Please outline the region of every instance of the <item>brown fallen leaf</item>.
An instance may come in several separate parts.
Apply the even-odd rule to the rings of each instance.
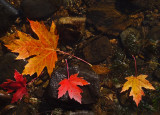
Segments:
[[[106,67],[101,65],[92,65],[92,69],[98,74],[108,74],[110,70]]]

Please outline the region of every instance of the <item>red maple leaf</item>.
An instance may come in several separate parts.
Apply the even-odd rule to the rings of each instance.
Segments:
[[[76,85],[80,85],[81,86],[91,84],[89,83],[82,78],[84,77],[76,77],[78,76],[78,72],[77,74],[72,75],[67,79],[62,80],[59,84],[62,85],[57,89],[59,90],[58,93],[58,98],[62,97],[68,90],[69,97],[72,99],[73,98],[80,103],[81,103],[81,99],[82,97],[80,93],[84,92],[82,91],[83,90]]]
[[[16,80],[17,81],[10,80],[12,79],[7,79],[7,82],[5,82],[1,84],[0,83],[0,87],[5,88],[3,89],[9,90],[6,92],[11,93],[14,91],[16,91],[13,96],[11,103],[13,103],[19,100],[17,99],[20,99],[21,100],[24,95],[28,95],[27,89],[26,86],[27,85],[26,82],[27,82],[26,78],[22,78],[24,77],[16,70],[15,69],[14,77]]]

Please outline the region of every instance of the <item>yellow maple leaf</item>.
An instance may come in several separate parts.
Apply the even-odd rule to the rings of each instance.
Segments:
[[[17,36],[21,39],[16,39],[11,43],[5,46],[13,52],[19,53],[18,57],[15,59],[23,59],[27,58],[31,56],[35,56],[34,57],[29,59],[28,62],[28,64],[26,65],[24,70],[22,74],[26,74],[33,75],[36,71],[37,73],[38,77],[43,70],[46,66],[50,77],[53,70],[54,67],[55,69],[55,63],[58,59],[57,60],[57,55],[56,50],[58,42],[59,36],[56,34],[55,29],[56,27],[54,23],[52,21],[52,24],[50,28],[50,30],[49,32],[44,24],[45,23],[40,23],[37,21],[33,21],[29,20],[32,30],[36,33],[39,38],[39,40],[37,40],[33,38],[29,35],[19,31],[17,31]]]
[[[128,90],[130,87],[132,88],[129,96],[133,96],[133,97],[134,102],[135,100],[137,107],[139,103],[142,98],[142,94],[143,96],[145,95],[142,89],[142,87],[146,88],[147,89],[154,89],[152,90],[156,89],[150,84],[148,80],[144,79],[148,76],[146,75],[142,75],[142,74],[136,77],[132,76],[124,78],[128,80],[125,84],[124,84],[121,92]]]

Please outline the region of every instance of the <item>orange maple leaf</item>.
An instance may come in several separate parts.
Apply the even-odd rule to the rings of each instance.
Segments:
[[[47,67],[50,77],[53,70],[54,67],[55,69],[55,63],[58,59],[57,60],[57,55],[56,50],[58,42],[59,37],[56,33],[55,27],[56,28],[55,24],[52,21],[52,24],[50,28],[50,31],[48,31],[44,24],[45,23],[40,23],[37,21],[33,21],[29,20],[32,30],[36,33],[39,38],[39,40],[37,40],[33,38],[29,35],[19,31],[17,31],[17,36],[21,39],[16,39],[11,43],[5,46],[13,52],[19,53],[18,57],[15,59],[23,59],[27,58],[31,56],[35,56],[34,57],[29,59],[28,62],[28,64],[26,65],[24,70],[22,74],[26,74],[33,75],[36,71],[37,73],[38,77],[43,70],[45,66],[46,67]]]
[[[132,76],[124,78],[128,80],[125,84],[124,84],[121,92],[128,90],[130,87],[132,88],[129,96],[133,96],[133,97],[134,102],[135,100],[137,107],[139,103],[142,98],[142,94],[143,96],[145,95],[142,89],[142,87],[149,89],[154,89],[152,90],[156,89],[150,84],[148,80],[144,79],[148,76],[146,75],[142,75],[142,74],[136,77]]]

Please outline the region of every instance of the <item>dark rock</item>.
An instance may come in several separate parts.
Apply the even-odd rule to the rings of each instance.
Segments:
[[[4,1],[6,0],[1,0],[0,3],[0,37],[3,36],[3,35],[14,22],[15,21],[17,16],[18,16],[18,11],[11,6],[11,5],[6,2]]]
[[[67,115],[94,115],[96,114],[92,111],[82,110],[80,111],[78,111],[72,112],[73,111],[67,112]]]
[[[86,18],[84,17],[63,17],[59,19],[58,22],[57,28],[60,38],[59,42],[60,40],[63,44],[72,46],[75,44],[73,43],[78,43],[78,42],[82,37],[83,32],[84,34],[85,28],[85,24]]]
[[[138,54],[140,50],[141,44],[140,39],[141,41],[140,37],[141,37],[140,33],[137,29],[133,28],[129,28],[125,30],[121,33],[121,36],[120,34],[122,44],[125,49],[128,53],[133,55],[134,54]]]
[[[27,62],[23,60],[15,60],[16,57],[18,57],[14,54],[12,53],[8,53],[5,55],[0,57],[0,77],[1,75],[0,79],[0,83],[4,82],[5,81],[7,80],[5,79],[11,79],[15,78],[13,77],[14,75],[15,69],[21,73],[23,71],[24,67],[24,66]]]
[[[160,38],[159,40],[160,36],[159,32],[160,30],[160,26],[156,26],[154,27],[150,30],[148,34],[149,41],[148,45],[149,44],[147,47],[147,51],[151,53],[152,54],[159,56],[160,56]]]
[[[86,25],[88,25],[85,27],[89,27],[87,29],[93,33],[94,32],[96,34],[101,32],[106,33],[109,35],[111,35],[118,36],[120,32],[121,32],[130,25],[132,24],[132,22],[128,16],[123,14],[118,10],[117,9],[116,4],[116,0],[101,0],[101,1],[96,3],[87,9],[86,17],[87,17]],[[119,7],[122,9],[122,8],[120,5]],[[121,2],[122,1],[118,2],[121,3]]]
[[[9,115],[14,114],[17,107],[18,106],[14,105],[9,104],[11,105],[6,105],[0,112],[1,115]],[[17,113],[16,112],[16,114],[17,114]]]
[[[34,115],[38,114],[35,107],[36,105],[35,106],[32,104],[27,103],[23,102],[22,102],[19,104],[18,105],[15,111],[13,112],[17,114],[17,115],[21,115],[23,110],[23,113],[24,111],[23,115]]]
[[[153,72],[153,76],[159,80],[160,80],[160,68],[158,66],[157,69]]]
[[[88,8],[87,9],[86,18],[87,16],[87,24],[92,25],[94,25],[96,28],[97,29],[104,32],[107,32],[109,26],[111,26],[114,22],[114,17],[116,16],[113,16],[114,12],[111,12],[112,7],[111,9],[111,7],[114,5],[115,1],[113,0],[113,2],[109,2],[107,1],[95,3],[95,4]],[[90,26],[89,27],[90,29]]]
[[[9,99],[11,99],[11,95],[6,92],[5,92],[2,90],[0,90],[0,99],[1,101],[7,99],[11,100]]]
[[[126,14],[130,14],[133,13],[137,11],[140,10],[140,7],[132,3],[132,1],[134,1],[134,0],[116,0],[116,3],[115,4],[116,4],[116,9],[119,11]],[[136,1],[136,0],[135,1]]]
[[[81,87],[83,91],[82,96],[82,104],[90,104],[95,103],[99,95],[99,79],[98,75],[95,74],[88,65],[81,63],[81,64],[76,66],[74,65],[70,65],[69,71],[70,75],[74,74],[79,73],[78,77],[85,77],[83,78],[91,84],[86,86]],[[49,95],[49,97],[53,99],[57,99],[58,97],[58,90],[57,90],[59,86],[59,82],[65,78],[67,78],[67,71],[66,67],[62,67],[64,68],[60,68],[55,71],[54,74],[53,74],[48,87],[48,91],[47,91]],[[69,98],[67,92],[64,96],[59,99],[60,100],[61,100],[66,102],[72,100],[70,99]]]
[[[84,2],[87,6],[91,6],[92,5],[97,1],[99,0],[84,0]]]
[[[160,1],[158,0],[132,0],[130,1],[132,5],[133,3],[133,5],[142,9],[148,9],[146,10],[158,8],[159,10],[160,6]]]
[[[85,14],[86,10],[85,8],[87,7],[84,5],[84,0],[62,0],[63,2],[63,8],[64,6],[66,10],[67,9],[69,11],[70,17],[71,15],[74,16],[79,16]]]
[[[149,61],[149,63],[148,67],[152,70],[155,71],[153,70],[157,69],[159,64],[158,59],[159,58],[153,56],[149,58],[151,58]],[[148,58],[150,57],[146,57]]]
[[[11,102],[11,95],[6,92],[2,90],[0,90],[0,110],[5,106]]]
[[[18,15],[19,14],[18,10],[14,8],[14,7],[5,0],[0,0],[0,4],[4,7],[10,12],[15,15]]]
[[[72,46],[80,40],[81,38],[82,37],[80,32],[76,30],[78,29],[74,26],[72,25],[61,25],[59,26],[58,27],[58,28],[60,40],[63,44],[67,45]]]
[[[58,115],[62,115],[63,113],[63,109],[61,108],[54,108],[54,111],[53,109],[51,113],[57,114]]]
[[[97,62],[103,61],[108,58],[111,54],[112,48],[108,38],[105,36],[99,36],[101,37],[93,38],[93,42],[92,40],[83,50],[83,54],[84,54],[86,60],[91,63],[99,63]]]
[[[41,18],[46,17],[50,15],[56,11],[60,5],[62,1],[63,0],[23,0],[21,6],[23,10],[25,16],[30,19]]]
[[[113,60],[112,64],[112,68],[111,66],[113,72],[115,73],[111,76],[115,76],[113,77],[115,78],[119,76],[119,74],[124,74],[121,76],[127,76],[133,73],[130,73],[131,69],[129,69],[130,67],[131,66],[129,62],[130,62],[126,57],[126,56],[125,52],[120,48],[122,47],[115,47],[113,53],[114,51],[113,55],[114,54],[111,59],[112,60]]]
[[[144,17],[145,20],[143,20],[143,25],[145,25],[151,27],[159,25],[159,12],[156,8],[154,11],[146,11]]]

